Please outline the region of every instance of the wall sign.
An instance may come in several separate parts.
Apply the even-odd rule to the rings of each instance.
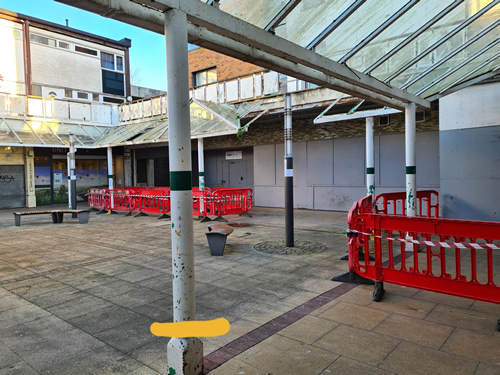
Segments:
[[[225,159],[227,160],[242,159],[242,151],[229,151],[225,152]]]

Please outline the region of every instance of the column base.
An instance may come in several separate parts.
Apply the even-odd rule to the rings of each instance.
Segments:
[[[201,340],[197,338],[171,338],[167,347],[167,357],[169,370],[169,374],[182,375],[200,375],[203,371],[203,344]]]

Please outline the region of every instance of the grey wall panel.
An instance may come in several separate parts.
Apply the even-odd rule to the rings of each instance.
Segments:
[[[334,139],[334,182],[336,186],[357,186],[365,184],[365,138],[355,137],[351,138]]]
[[[475,220],[500,221],[500,126],[444,131],[440,132],[440,161],[441,181],[440,185],[441,197],[441,207],[443,217],[451,218]]]
[[[275,147],[275,173],[276,173],[275,177],[276,185],[279,186],[284,186],[284,144],[276,144]]]
[[[267,186],[255,186],[254,191],[254,206],[273,207],[284,207],[284,194],[283,187]]]
[[[405,186],[405,143],[404,134],[391,134],[389,135],[384,135],[380,137],[380,173],[380,186]]]
[[[275,145],[264,145],[260,146],[254,146],[254,182],[255,186],[264,185],[273,185],[276,183],[275,178],[276,174],[275,169],[276,162],[275,157]]]
[[[294,177],[294,186],[307,187],[307,142],[299,142],[293,144],[293,155]]]
[[[314,189],[314,209],[321,210],[329,210],[348,211],[352,206],[354,202],[365,196],[366,189],[363,187],[338,187],[316,186]]]
[[[333,140],[322,140],[320,141],[311,141],[307,143],[307,181],[308,185],[333,185]]]
[[[0,165],[0,208],[10,208],[25,207],[25,195],[24,172],[24,165]]]
[[[439,157],[439,133],[434,131],[435,132],[421,132],[417,133],[417,146],[416,151],[417,157],[416,161],[417,167],[416,173],[417,173],[417,188],[426,187],[439,187],[440,172]]]

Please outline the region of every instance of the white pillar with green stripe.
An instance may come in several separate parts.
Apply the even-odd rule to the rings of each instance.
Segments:
[[[366,117],[366,141],[366,177],[367,195],[371,195],[373,199],[375,195],[375,166],[374,161],[375,157],[374,148],[374,117]]]
[[[165,12],[165,28],[167,64],[168,113],[169,119],[169,148],[171,204],[172,267],[173,287],[173,321],[177,322],[195,320],[195,290],[192,197],[192,178],[189,97],[188,79],[187,22],[187,15],[179,10],[173,9]],[[178,375],[188,375],[201,373],[203,360],[203,348],[201,340],[197,338],[173,338],[168,342],[167,353],[169,372]]]
[[[113,190],[114,186],[113,179],[113,172],[112,151],[112,147],[108,146],[107,149],[107,156],[108,176],[108,187],[110,191],[110,205],[111,211],[114,207]]]
[[[417,199],[416,178],[416,108],[415,103],[405,103],[405,151],[406,173],[406,216],[417,216],[416,197]]]

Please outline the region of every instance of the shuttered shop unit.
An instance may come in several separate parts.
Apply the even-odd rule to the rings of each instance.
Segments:
[[[25,190],[24,167],[23,165],[0,165],[0,208],[10,208],[25,207]]]

